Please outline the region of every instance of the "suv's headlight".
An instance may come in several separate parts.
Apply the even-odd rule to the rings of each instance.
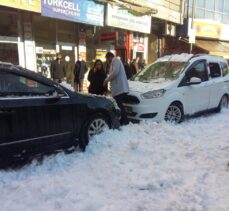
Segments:
[[[164,89],[159,89],[161,90],[156,90],[147,92],[141,95],[144,99],[158,98],[164,95],[164,94],[166,90]]]

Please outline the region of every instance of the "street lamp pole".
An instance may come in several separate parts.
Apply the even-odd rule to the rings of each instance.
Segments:
[[[192,3],[192,11],[191,26],[191,30],[193,30],[194,20],[195,14],[195,10],[196,0],[193,0]],[[190,43],[190,52],[189,52],[191,55],[193,48],[193,43]]]

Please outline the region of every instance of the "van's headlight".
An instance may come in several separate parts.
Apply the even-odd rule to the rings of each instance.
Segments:
[[[159,89],[161,90],[156,90],[147,92],[141,95],[144,99],[158,98],[163,96],[166,90],[164,89]]]

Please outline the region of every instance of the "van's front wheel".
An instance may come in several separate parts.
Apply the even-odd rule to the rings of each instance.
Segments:
[[[181,104],[179,103],[172,103],[168,108],[165,115],[165,121],[176,123],[178,123],[182,122],[184,114],[183,113],[183,109]]]

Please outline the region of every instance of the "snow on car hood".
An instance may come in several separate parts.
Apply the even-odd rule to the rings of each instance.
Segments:
[[[155,81],[157,80],[149,82],[133,81],[129,81],[129,85],[130,91],[138,92],[143,93],[154,90],[165,89],[171,85],[171,84],[175,82],[173,81],[169,80],[165,80],[157,81],[159,80]]]

